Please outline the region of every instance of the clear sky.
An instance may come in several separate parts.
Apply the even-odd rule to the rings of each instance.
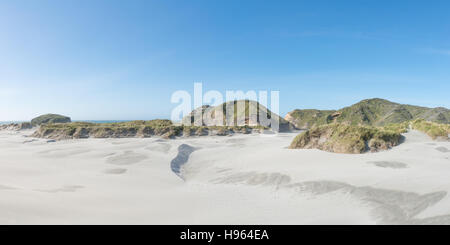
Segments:
[[[98,0],[0,0],[0,120],[27,120],[44,113],[60,113],[78,120],[169,118],[171,111],[176,105],[170,103],[171,94],[178,89],[192,91],[194,82],[202,82],[205,90],[280,90],[280,114],[298,108],[338,109],[366,98],[378,97],[404,103],[433,107],[442,106],[450,108],[450,1],[377,0],[369,1],[276,1],[246,0],[170,1],[132,0],[128,1]]]

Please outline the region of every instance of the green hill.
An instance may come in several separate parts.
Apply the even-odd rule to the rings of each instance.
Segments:
[[[285,119],[293,124],[298,128],[303,129],[311,128],[312,127],[330,123],[334,120],[332,115],[337,111],[331,110],[322,110],[310,109],[300,110],[298,109],[291,112],[286,115]]]
[[[69,117],[56,114],[44,114],[46,115],[42,115],[31,120],[31,124],[34,126],[37,126],[46,123],[67,123],[71,122],[71,118]]]
[[[396,103],[382,99],[376,98],[361,101],[355,104],[336,111],[331,110],[327,111],[313,110],[295,110],[287,114],[288,115],[284,118],[292,123],[297,127],[305,129],[333,122],[343,123],[353,125],[361,125],[382,126],[394,123],[398,123],[418,119],[422,119],[433,122],[446,124],[450,124],[450,110],[442,107],[434,108],[430,108]]]

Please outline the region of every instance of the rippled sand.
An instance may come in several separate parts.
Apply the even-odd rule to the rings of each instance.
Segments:
[[[450,224],[450,177],[450,142],[434,142],[426,136],[415,131],[405,134],[406,142],[389,151],[356,155],[330,153],[317,150],[291,150],[287,148],[296,133],[205,137],[167,140],[157,138],[135,139],[87,139],[60,141],[55,142],[27,137],[32,131],[13,132],[0,130],[0,224]]]

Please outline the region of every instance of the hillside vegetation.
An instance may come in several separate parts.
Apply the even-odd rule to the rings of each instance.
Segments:
[[[428,135],[434,140],[449,140],[450,128],[450,124],[441,124],[433,122],[429,122],[422,119],[417,119],[412,121],[407,121],[400,123],[393,123],[383,126],[352,125],[347,123],[331,123],[318,126],[314,126],[310,129],[297,135],[292,142],[290,146],[291,149],[318,149],[331,152],[342,153],[353,153],[376,152],[382,150],[386,150],[398,145],[403,137],[401,134],[405,133],[411,128],[422,132]]]
[[[306,129],[311,127],[316,126],[327,124],[333,122],[333,114],[337,111],[331,110],[319,110],[311,109],[299,110],[297,109],[287,114],[285,119],[293,124],[300,129]]]
[[[49,123],[66,123],[71,122],[71,118],[66,116],[55,114],[44,114],[46,115],[42,115],[31,120],[31,124],[34,126],[38,126],[42,124]]]
[[[427,121],[444,124],[450,124],[450,110],[442,107],[434,108],[429,108],[395,103],[387,100],[375,98],[361,101],[355,104],[336,111],[331,110],[327,111],[315,110],[295,110],[289,113],[285,118],[299,128],[305,129],[334,122],[357,125],[382,126],[410,121],[418,119],[423,119]]]

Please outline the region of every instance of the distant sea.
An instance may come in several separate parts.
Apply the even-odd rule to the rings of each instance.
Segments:
[[[81,122],[98,123],[114,123],[125,122],[134,121],[132,120],[73,120],[73,122]]]
[[[73,120],[73,122],[82,122],[99,123],[114,123],[123,122],[134,121],[132,120]],[[6,124],[19,123],[26,122],[24,121],[0,121],[0,125]]]

